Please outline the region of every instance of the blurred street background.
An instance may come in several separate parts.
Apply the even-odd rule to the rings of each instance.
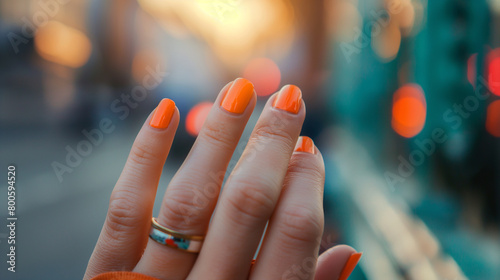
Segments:
[[[254,83],[258,96],[258,104],[242,140],[243,146],[268,96],[287,83],[301,87],[308,114],[301,134],[312,137],[324,155],[326,166],[325,207],[326,225],[321,251],[337,244],[348,244],[365,254],[350,279],[500,280],[500,0],[218,0],[22,0],[18,1],[0,0],[0,214],[2,218],[0,229],[0,279],[81,279],[105,218],[109,197],[140,126],[162,98],[172,98],[180,110],[181,122],[159,186],[155,214],[168,182],[187,154],[219,90],[228,82],[241,76]],[[10,164],[16,166],[17,208],[17,273],[7,272],[7,228],[3,225],[7,211],[7,168]],[[233,159],[238,158],[242,150],[238,148]]]

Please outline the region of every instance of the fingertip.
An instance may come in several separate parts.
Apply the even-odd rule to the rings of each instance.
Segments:
[[[295,152],[304,152],[312,154],[315,154],[315,150],[316,150],[313,140],[309,137],[307,136],[300,136],[297,141],[294,151]]]
[[[359,252],[351,255],[344,266],[344,267],[341,272],[341,274],[339,278],[339,280],[347,280],[358,263],[363,253]]]
[[[343,257],[347,258],[353,254],[358,252],[352,247],[347,245],[341,244],[328,249],[319,256],[320,260],[324,258],[325,259],[333,258],[332,257],[332,255],[336,257]]]
[[[277,92],[270,96],[266,103],[265,108],[270,107],[272,110],[280,112],[284,115],[289,115],[289,117],[305,117],[306,111],[306,106],[304,101],[302,97],[302,93],[300,89],[296,86],[286,85]],[[290,96],[284,96],[285,94]]]
[[[237,78],[225,85],[219,93],[214,103],[218,105],[212,108],[234,118],[245,118],[252,114],[256,104],[257,95],[253,85],[251,82],[243,78]]]
[[[175,106],[174,111],[172,118],[170,122],[169,129],[170,127],[177,128],[178,125],[180,121],[180,112],[177,106]]]
[[[360,258],[362,253],[357,252],[355,249],[347,245],[338,245],[331,248],[321,254],[318,260],[317,269],[315,277],[315,280],[322,280],[339,279],[345,280],[352,272],[358,262]]]
[[[173,116],[177,109],[174,101],[167,98],[163,98],[153,112],[152,116],[149,122],[149,125],[154,128],[160,129],[164,129],[168,127],[171,122]]]
[[[293,114],[297,114],[301,108],[302,102],[302,93],[299,87],[292,85],[284,85],[281,89],[277,94],[274,99],[272,105],[274,108],[286,111]]]
[[[324,179],[325,175],[325,167],[323,158],[321,153],[317,147],[314,143],[312,139],[306,136],[300,136],[298,139],[290,162],[289,171],[304,173],[308,171],[318,171],[313,173],[320,176]]]
[[[234,80],[222,99],[220,103],[220,107],[231,113],[236,114],[243,114],[252,100],[255,96],[254,86],[251,82],[246,79],[242,78],[238,78]]]

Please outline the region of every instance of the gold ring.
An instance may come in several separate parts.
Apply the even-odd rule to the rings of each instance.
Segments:
[[[180,250],[193,253],[198,253],[201,249],[204,240],[204,236],[200,236],[183,234],[179,232],[172,230],[161,225],[157,221],[153,216],[149,237],[160,244]]]

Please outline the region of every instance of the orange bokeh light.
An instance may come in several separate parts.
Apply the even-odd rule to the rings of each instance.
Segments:
[[[189,112],[186,118],[186,130],[189,134],[196,137],[199,133],[213,105],[213,102],[203,102],[194,106]]]
[[[488,83],[489,87],[493,94],[498,95],[500,96],[500,57],[495,57],[489,62],[488,71]]]
[[[35,36],[35,46],[37,51],[42,58],[56,63],[74,68],[82,67],[88,60],[91,54],[92,46],[90,41],[84,33],[74,28],[68,26],[56,21],[50,21],[42,27],[39,28]]]
[[[495,58],[499,58],[500,56],[500,48],[495,48],[497,49],[492,49],[487,53],[485,58],[486,62],[487,67]]]
[[[254,84],[257,95],[262,96],[266,96],[271,94],[277,91],[281,80],[281,73],[279,68],[273,60],[266,58],[256,58],[251,60],[245,68],[243,73],[243,77],[249,80]]]
[[[398,134],[404,137],[409,138],[416,136],[424,127],[426,118],[426,103],[424,94],[422,88],[416,84],[407,84],[398,89],[395,93],[393,98],[392,117],[392,127]]]
[[[500,137],[500,100],[495,100],[497,101],[494,101],[490,104],[489,105],[487,109],[486,126],[486,130],[492,135],[496,137]]]

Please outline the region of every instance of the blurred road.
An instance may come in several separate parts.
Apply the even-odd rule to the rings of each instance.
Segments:
[[[82,134],[70,135],[46,128],[35,128],[19,130],[11,129],[9,135],[2,135],[0,140],[2,164],[2,176],[0,210],[3,218],[7,213],[6,184],[7,164],[14,164],[16,168],[17,233],[16,238],[17,252],[16,273],[8,273],[6,269],[6,254],[1,254],[2,265],[0,272],[0,279],[81,279],[105,218],[109,196],[125,162],[130,148],[141,123],[127,127],[119,127],[112,133],[105,136],[103,142],[98,146],[94,146],[92,151],[72,173],[65,173],[60,183],[51,165],[54,160],[64,164],[67,151],[64,149],[68,145],[74,148],[78,142],[85,139]],[[176,169],[171,159],[165,168],[158,192],[157,205],[166,187],[166,183]],[[0,226],[0,252],[7,252],[6,236],[7,232],[6,226]],[[7,221],[1,218],[2,224]],[[155,213],[159,210],[156,206]]]

